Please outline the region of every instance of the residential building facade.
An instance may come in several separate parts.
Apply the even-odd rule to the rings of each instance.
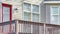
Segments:
[[[12,20],[17,19],[22,20],[33,21],[40,22],[41,21],[41,17],[40,8],[40,4],[42,2],[38,0],[34,1],[36,0],[31,1],[33,0],[18,0],[20,1],[16,0],[2,0],[2,3],[4,3],[12,5],[12,13],[13,17],[12,15]],[[16,11],[16,9],[17,9],[17,10]]]
[[[0,26],[1,30],[0,28],[1,32],[0,30],[1,34],[9,34],[10,33],[11,34],[60,34],[59,31],[60,33],[60,28],[59,30],[60,24],[60,20],[59,22],[60,18],[60,0],[1,0],[0,3],[0,16],[1,14],[0,19]],[[15,20],[15,21],[14,22],[14,20]],[[2,24],[2,25],[1,26],[1,24]],[[49,33],[47,33],[47,32],[48,32]],[[7,33],[7,32],[8,32],[8,33]]]

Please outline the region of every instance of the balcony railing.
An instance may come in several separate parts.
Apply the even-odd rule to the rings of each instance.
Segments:
[[[35,22],[25,21],[21,21],[19,20],[18,24],[19,22],[19,32],[27,33],[32,34],[60,34],[60,25],[48,24]]]
[[[46,24],[47,23],[31,22],[31,21],[15,20],[11,22],[12,25],[12,31],[11,34],[15,34],[18,33],[18,34],[60,34],[60,25],[55,25],[55,24]],[[6,23],[4,22],[4,23],[0,23],[0,33],[2,32],[2,29],[3,29],[3,30],[5,32],[5,31],[7,32],[6,34],[8,34],[8,30],[7,31],[6,30],[4,30],[4,28],[1,28],[1,27],[9,24],[10,25],[10,22],[6,22]],[[8,27],[6,26],[7,28],[8,29]],[[13,24],[15,24],[15,26]],[[13,26],[15,27],[13,28]],[[6,28],[5,29],[6,29]],[[10,28],[9,28],[10,29]],[[10,30],[9,31],[10,31]],[[5,34],[5,33],[4,33]]]

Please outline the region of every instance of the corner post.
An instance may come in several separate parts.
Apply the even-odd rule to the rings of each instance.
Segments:
[[[16,26],[15,24],[16,28],[16,34],[19,34],[19,23],[17,19],[16,21]]]
[[[46,34],[46,24],[44,22],[44,34]]]

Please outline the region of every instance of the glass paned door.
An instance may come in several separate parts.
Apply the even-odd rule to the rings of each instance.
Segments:
[[[2,4],[2,22],[11,21],[12,19],[12,9],[11,11],[12,7],[12,6],[8,4]]]
[[[8,21],[10,21],[9,16],[10,18],[10,8],[8,7],[3,7],[3,22]]]

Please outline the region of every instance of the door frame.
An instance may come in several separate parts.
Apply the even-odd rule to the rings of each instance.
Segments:
[[[3,21],[3,7],[9,7],[10,9],[10,17],[9,18],[11,22],[12,18],[12,5],[8,4],[2,3],[2,23]]]

